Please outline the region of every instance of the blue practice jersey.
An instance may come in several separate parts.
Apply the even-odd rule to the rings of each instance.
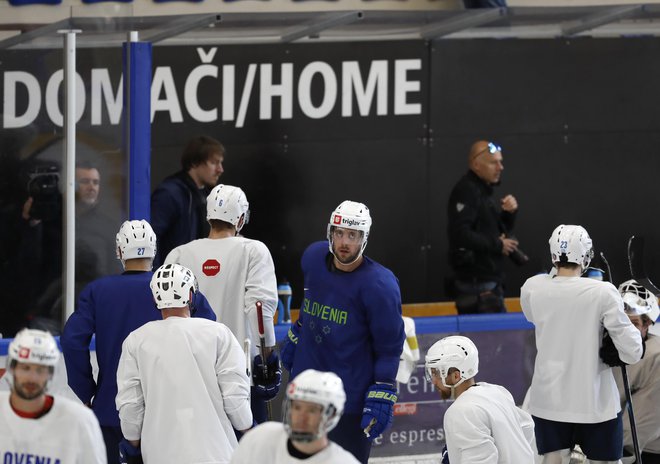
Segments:
[[[119,419],[115,404],[117,392],[116,374],[124,339],[134,330],[151,321],[161,319],[161,315],[155,304],[149,285],[153,272],[128,272],[118,275],[104,277],[92,282],[81,292],[75,312],[69,317],[61,337],[61,344],[66,365],[69,385],[84,404],[92,401],[92,408],[102,426],[120,426]],[[198,292],[195,302],[196,311],[195,316],[216,321],[216,316],[205,297]],[[96,334],[96,352],[99,369],[97,382],[94,381],[90,359],[89,345],[93,334]]]
[[[330,270],[327,264],[328,243],[324,241],[311,244],[304,253],[301,261],[304,278],[305,293],[300,312],[302,327],[292,369],[292,377],[309,368],[336,373],[343,381],[347,396],[345,411],[349,413],[361,413],[367,388],[378,381],[394,384],[405,335],[401,311],[401,299],[398,281],[391,271],[365,256],[359,267],[348,273],[336,270]]]

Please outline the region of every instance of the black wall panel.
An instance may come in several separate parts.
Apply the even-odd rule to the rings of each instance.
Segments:
[[[660,126],[657,111],[660,95],[654,83],[660,78],[659,41],[655,39],[503,40],[445,41],[435,44],[432,56],[431,127],[433,134],[429,177],[438,181],[429,185],[431,210],[439,211],[430,226],[431,246],[429,261],[442,263],[436,281],[450,271],[446,263],[446,203],[451,188],[466,167],[467,153],[472,142],[483,137],[502,144],[505,168],[501,186],[496,189],[496,196],[513,193],[521,204],[515,233],[532,260],[525,268],[508,265],[507,295],[517,296],[520,286],[529,275],[550,268],[547,238],[559,223],[576,223],[585,226],[592,236],[597,252],[603,251],[609,260],[617,283],[629,278],[626,250],[627,239],[633,234],[646,234],[649,271],[660,276],[656,258],[659,221],[653,217],[659,206],[656,181],[660,168],[659,156]],[[441,294],[429,288],[429,299],[443,298]]]
[[[626,242],[630,234],[646,234],[649,274],[660,277],[657,176],[660,171],[660,90],[660,38],[588,39],[570,40],[461,40],[302,44],[218,47],[215,56],[206,63],[218,67],[219,78],[203,78],[198,89],[200,106],[222,110],[223,65],[234,65],[236,112],[250,65],[258,67],[243,126],[235,121],[196,122],[182,103],[186,78],[203,63],[197,47],[154,47],[154,67],[170,67],[184,120],[173,124],[165,112],[157,112],[152,125],[152,187],[179,168],[179,157],[186,140],[200,132],[220,139],[228,149],[222,181],[244,187],[254,215],[244,234],[264,241],[272,251],[279,277],[288,277],[294,286],[294,307],[300,301],[302,285],[299,263],[301,253],[311,241],[324,239],[330,211],[343,199],[363,200],[372,210],[374,225],[366,253],[393,270],[400,279],[404,303],[445,300],[444,279],[451,274],[447,261],[446,204],[451,187],[465,171],[469,144],[483,137],[503,145],[505,170],[497,195],[514,194],[521,205],[516,234],[532,262],[521,269],[508,262],[507,295],[516,296],[525,278],[549,267],[547,239],[557,223],[580,223],[589,229],[597,249],[607,254],[617,281],[627,279]],[[13,230],[27,192],[14,193],[18,170],[25,169],[29,158],[41,156],[33,148],[41,138],[58,137],[60,129],[45,114],[45,84],[61,65],[60,50],[24,51],[1,51],[2,73],[24,69],[35,76],[42,91],[40,113],[27,128],[3,128],[0,178],[5,186],[0,199]],[[316,60],[330,65],[340,86],[334,108],[324,119],[304,117],[296,95],[291,119],[279,117],[281,101],[274,97],[271,120],[258,118],[260,65],[273,64],[273,83],[279,83],[282,63],[293,63],[294,93],[303,68]],[[104,198],[116,211],[123,202],[121,188],[120,124],[110,124],[104,111],[102,125],[90,123],[89,70],[107,68],[113,90],[120,84],[120,50],[79,50],[78,68],[88,91],[85,113],[79,123],[79,143],[104,159]],[[341,113],[341,70],[344,62],[357,61],[365,79],[374,60],[388,61],[387,114],[345,117]],[[420,82],[420,89],[407,95],[409,102],[422,104],[418,114],[394,115],[395,61],[412,59],[421,62],[421,69],[407,72],[409,78]],[[14,98],[20,113],[27,105],[25,90],[19,85],[16,95],[2,95],[2,101]],[[7,280],[12,266],[11,245],[4,250],[0,271]],[[311,99],[318,104],[326,90],[317,78],[311,86]],[[12,140],[26,141],[19,147]]]

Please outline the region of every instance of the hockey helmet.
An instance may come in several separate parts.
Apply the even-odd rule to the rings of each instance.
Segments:
[[[207,198],[207,220],[216,219],[232,224],[239,231],[249,221],[249,204],[246,196],[241,188],[229,185],[219,184],[211,192]],[[242,216],[244,218],[243,222],[239,223]]]
[[[148,222],[144,220],[131,220],[123,223],[116,235],[117,254],[117,258],[123,261],[130,259],[143,258],[154,258],[156,254],[156,236],[152,228]],[[121,256],[118,252],[121,251]]]
[[[52,335],[48,332],[34,329],[24,329],[18,332],[10,344],[8,350],[8,360],[23,363],[29,363],[53,367],[59,363],[60,353],[56,342]]]
[[[327,236],[330,252],[334,254],[333,247],[333,231],[335,227],[354,230],[362,232],[361,244],[361,248],[358,256],[361,255],[366,247],[372,221],[368,207],[362,203],[346,200],[341,203],[331,214],[329,223],[327,227]]]
[[[635,280],[631,279],[621,284],[618,289],[626,306],[626,313],[629,315],[641,315],[646,314],[654,324],[660,314],[660,309],[658,305],[658,298],[651,292]]]
[[[433,373],[434,369],[438,371],[442,384],[448,388],[456,387],[468,379],[475,377],[478,372],[478,351],[475,345],[469,338],[461,336],[449,336],[438,341],[430,347],[425,358],[425,371],[427,380],[432,383]],[[454,385],[446,385],[446,379],[451,368],[457,369],[460,374],[460,380]]]
[[[343,412],[346,398],[342,380],[334,372],[324,372],[308,369],[296,376],[291,382],[287,388],[286,398],[283,412],[284,418],[284,426],[290,438],[295,441],[309,442],[317,439],[335,428]],[[292,401],[295,400],[318,404],[322,407],[321,414],[321,420],[317,432],[297,431],[292,430],[291,413]]]
[[[150,286],[155,301],[159,310],[163,309],[178,308],[188,305],[192,310],[194,295],[198,290],[198,284],[193,272],[189,269],[178,264],[165,264],[157,269],[151,279]]]
[[[587,232],[582,226],[576,225],[565,225],[563,224],[556,227],[549,240],[550,250],[552,263],[574,263],[580,265],[584,270],[588,267],[594,255],[592,240]]]

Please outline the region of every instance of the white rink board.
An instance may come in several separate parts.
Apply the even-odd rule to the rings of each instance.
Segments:
[[[440,454],[427,454],[425,455],[406,456],[386,457],[370,458],[368,462],[371,464],[438,464],[442,457]]]

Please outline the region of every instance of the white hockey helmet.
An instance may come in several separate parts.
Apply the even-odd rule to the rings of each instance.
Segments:
[[[189,269],[178,264],[165,264],[157,269],[151,279],[150,286],[154,299],[159,310],[174,308],[179,308],[187,305],[192,310],[194,295],[198,290],[198,284],[193,272]]]
[[[479,362],[477,349],[473,342],[468,338],[463,336],[448,336],[438,341],[431,346],[428,351],[425,358],[425,371],[427,380],[432,383],[433,373],[434,369],[438,371],[442,384],[448,388],[456,387],[465,381],[476,376]],[[460,380],[454,385],[446,385],[446,379],[451,368],[457,369],[460,373]]]
[[[587,232],[582,226],[576,225],[565,225],[563,224],[556,227],[549,240],[550,250],[552,263],[574,263],[582,266],[582,269],[586,269],[589,265],[594,255],[592,240]]]
[[[337,227],[354,230],[361,231],[363,236],[360,251],[358,255],[361,255],[366,247],[372,221],[368,207],[362,203],[346,200],[341,203],[331,214],[329,223],[327,227],[327,236],[330,252],[334,254],[332,240],[332,231]]]
[[[290,438],[295,441],[309,442],[319,438],[324,434],[335,428],[343,412],[346,398],[342,380],[334,372],[325,372],[309,369],[297,375],[288,385],[283,413],[284,419],[284,426]],[[291,404],[293,400],[303,401],[317,404],[322,407],[322,418],[317,432],[302,432],[293,430],[291,420]]]
[[[123,223],[116,235],[117,254],[117,258],[122,260],[122,264],[126,260],[140,258],[154,258],[156,254],[156,236],[152,228],[148,222],[144,220],[130,220]],[[118,252],[121,251],[121,256]]]
[[[249,204],[245,193],[238,187],[222,184],[218,184],[207,197],[207,220],[215,219],[229,223],[236,227],[237,233],[249,221]],[[244,217],[243,222],[239,225],[241,217]]]
[[[658,305],[658,298],[650,291],[633,279],[621,283],[618,289],[626,306],[626,313],[630,315],[641,315],[646,314],[654,324],[660,314],[660,309]]]
[[[14,368],[17,363],[26,363],[39,365],[48,367],[51,375],[49,380],[47,381],[46,388],[51,381],[54,370],[60,359],[60,351],[54,338],[49,332],[35,329],[23,329],[17,333],[8,348],[8,353],[6,363],[6,373],[4,378],[12,388],[14,384]]]

